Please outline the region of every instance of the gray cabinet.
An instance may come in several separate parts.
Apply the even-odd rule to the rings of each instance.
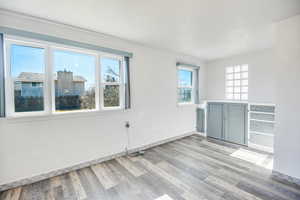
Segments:
[[[207,133],[209,137],[217,138],[218,139],[222,139],[224,134],[222,133],[224,132],[223,129],[224,118],[223,116],[224,104],[220,103],[209,103],[208,105],[207,128]]]
[[[205,131],[205,110],[202,108],[197,108],[197,131],[200,132],[204,133]]]
[[[237,103],[208,103],[208,107],[207,136],[211,137],[224,140],[235,143],[240,144],[247,145],[247,129],[248,131],[247,122],[247,104]]]

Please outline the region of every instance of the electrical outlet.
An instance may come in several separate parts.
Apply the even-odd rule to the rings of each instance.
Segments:
[[[130,128],[130,124],[129,121],[126,121],[125,123],[125,127],[128,128]]]

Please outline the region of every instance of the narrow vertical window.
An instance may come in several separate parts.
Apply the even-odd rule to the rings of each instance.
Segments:
[[[18,113],[23,112],[33,112],[44,111],[44,97],[45,75],[45,62],[44,58],[45,50],[42,48],[38,48],[29,46],[25,46],[14,44],[10,45],[10,69],[12,82],[11,85],[13,89],[14,112]]]
[[[54,70],[55,72],[54,77],[54,81],[55,111],[58,112],[72,111],[85,110],[93,110],[96,108],[95,93],[95,73],[96,57],[92,55],[79,53],[70,51],[58,50],[54,50]]]
[[[120,92],[121,94],[121,89],[122,77],[120,76],[122,68],[122,61],[119,59],[114,58],[102,57],[101,60],[101,88],[103,96],[102,100],[102,104],[104,108],[113,108],[120,107],[121,105],[121,98]]]
[[[178,103],[193,103],[194,89],[194,79],[193,81],[194,73],[193,75],[194,71],[193,70],[180,68],[178,70]]]
[[[226,75],[225,73],[226,79],[226,99],[235,100],[248,100],[248,65],[236,65],[238,66],[234,66],[226,67]]]

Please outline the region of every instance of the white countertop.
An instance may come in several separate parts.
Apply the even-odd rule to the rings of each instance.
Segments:
[[[242,101],[228,100],[205,100],[205,102],[213,102],[228,103],[238,103],[247,104],[250,102],[246,101]]]

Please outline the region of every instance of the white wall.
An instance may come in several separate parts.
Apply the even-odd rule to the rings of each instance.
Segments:
[[[276,128],[274,150],[274,170],[296,178],[300,178],[300,127],[299,129],[300,119],[299,115],[300,111],[299,101],[300,103],[300,15],[275,24],[276,30],[275,44],[273,48],[222,59],[207,63],[207,89],[207,99],[225,99],[225,67],[236,64],[249,64],[249,102],[272,103],[276,103]]]
[[[275,138],[275,152],[274,169],[280,172],[300,179],[300,116],[299,118],[300,108],[299,104],[300,100],[300,14],[298,16],[285,20],[277,24],[277,36],[275,50],[275,56],[277,64],[277,101],[276,99],[277,107],[277,134]]]
[[[35,32],[43,33],[60,37],[133,52],[134,56],[131,63],[132,103],[132,109],[128,111],[108,111],[100,113],[73,114],[75,115],[17,119],[0,119],[0,185],[9,182],[37,175],[54,170],[67,167],[87,161],[123,151],[126,145],[125,129],[124,127],[125,121],[130,121],[131,149],[196,130],[195,129],[195,106],[177,106],[176,101],[176,61],[181,61],[202,65],[200,72],[200,94],[203,99],[205,95],[205,67],[198,59],[144,46],[124,40],[63,25],[5,12],[0,12],[0,26],[8,26]]]
[[[221,100],[225,99],[225,68],[228,66],[243,64],[249,64],[249,102],[271,103],[275,103],[275,89],[276,91],[275,82],[274,66],[273,55],[273,49],[265,49],[254,52],[252,52],[245,54],[239,55],[214,61],[207,63],[207,98],[215,100]]]

